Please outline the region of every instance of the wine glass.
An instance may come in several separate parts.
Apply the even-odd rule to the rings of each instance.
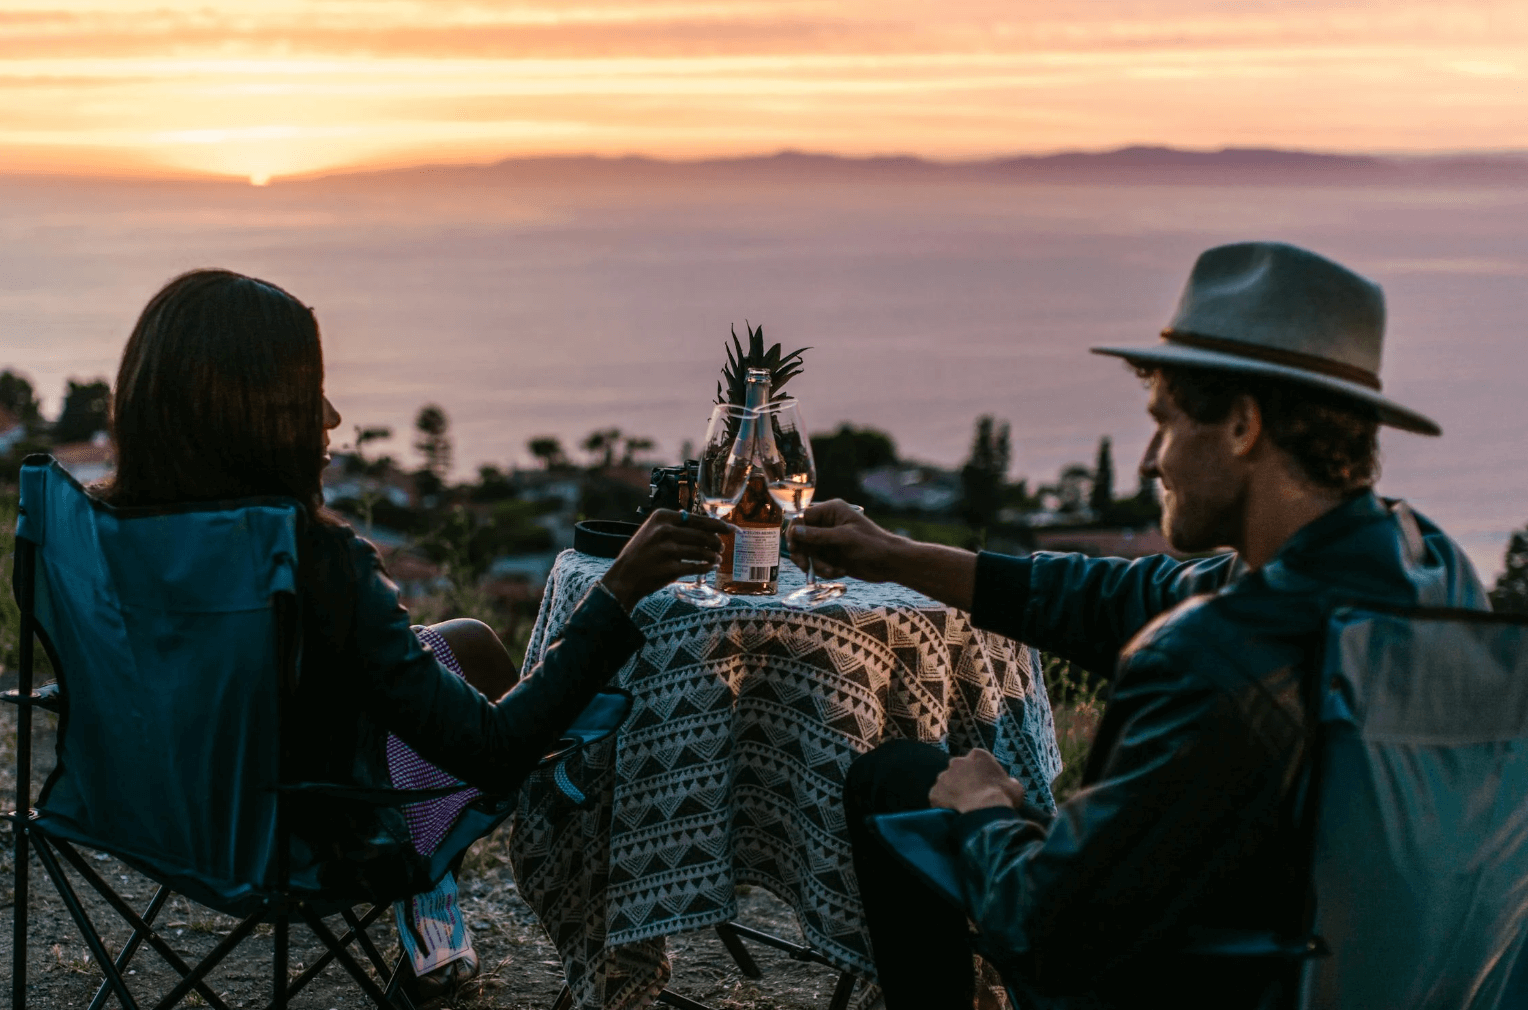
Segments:
[[[812,502],[816,481],[816,471],[809,438],[797,401],[790,397],[767,405],[765,411],[773,438],[773,453],[766,447],[761,460],[770,493],[785,514],[787,522],[800,516]],[[806,585],[782,598],[782,604],[793,609],[808,609],[844,595],[846,588],[845,584],[818,582],[810,554],[807,560]]]
[[[695,503],[697,510],[723,520],[728,518],[746,490],[750,470],[751,446],[738,446],[738,434],[746,427],[743,422],[754,413],[747,408],[722,403],[713,409],[705,438],[700,450]],[[696,574],[694,582],[674,582],[671,589],[680,598],[698,607],[722,607],[730,602],[730,596],[705,583],[706,572]]]

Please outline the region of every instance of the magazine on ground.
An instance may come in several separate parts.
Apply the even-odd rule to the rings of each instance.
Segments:
[[[472,944],[459,903],[456,883],[452,874],[448,873],[433,890],[395,903],[394,910],[401,942],[417,977],[462,958],[472,951]]]

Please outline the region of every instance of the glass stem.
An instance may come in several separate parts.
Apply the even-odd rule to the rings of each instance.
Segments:
[[[816,578],[814,570],[814,562],[812,557],[809,553],[806,574],[806,587],[813,587],[816,583]]]

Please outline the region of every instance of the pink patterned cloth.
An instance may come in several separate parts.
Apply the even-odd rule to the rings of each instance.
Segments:
[[[421,855],[430,856],[453,826],[463,809],[481,794],[476,788],[468,787],[442,798],[407,805],[402,808],[414,846]],[[429,789],[461,784],[459,780],[424,759],[394,735],[388,735],[386,750],[392,786],[401,789]],[[460,665],[443,636],[427,627],[415,626],[413,630],[423,645],[432,652],[443,667],[458,676],[465,676]]]

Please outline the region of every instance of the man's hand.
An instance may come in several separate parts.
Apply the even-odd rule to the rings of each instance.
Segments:
[[[991,753],[982,749],[976,749],[963,756],[952,758],[946,770],[941,773],[928,794],[931,806],[953,809],[961,813],[994,807],[1018,808],[1025,798],[1025,789],[1019,781],[1009,776]]]
[[[854,507],[838,498],[809,507],[788,529],[787,537],[792,559],[804,572],[808,554],[812,558],[817,574],[830,578],[847,575],[867,581],[879,582],[897,579],[896,552],[910,542],[881,528]]]
[[[653,511],[624,547],[601,581],[629,613],[641,598],[682,577],[699,574],[718,564],[720,560],[721,542],[719,535],[730,530],[728,525],[718,520],[693,513],[682,523],[680,512],[664,509]]]
[[[786,532],[793,561],[804,570],[809,555],[818,574],[830,578],[845,574],[870,582],[895,581],[960,610],[971,609],[975,581],[976,555],[956,548],[917,542],[885,531],[852,506],[838,499],[811,506]]]

